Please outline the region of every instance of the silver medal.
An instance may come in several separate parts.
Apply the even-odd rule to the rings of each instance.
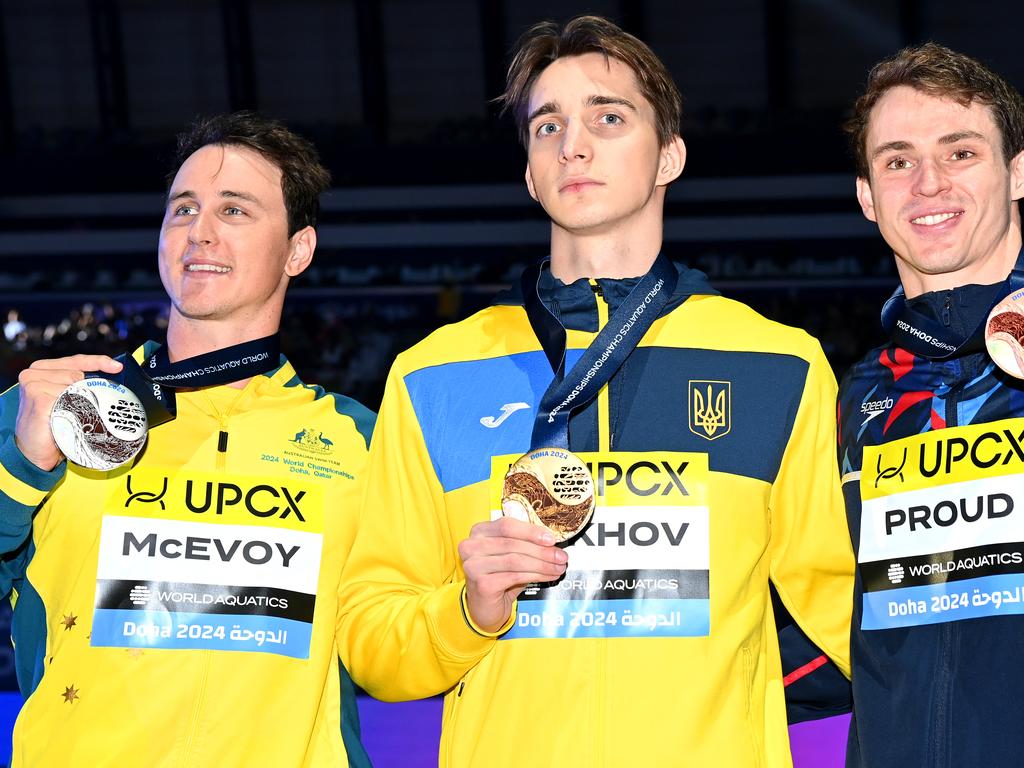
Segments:
[[[85,468],[104,471],[114,469],[131,461],[142,449],[146,441],[148,431],[145,410],[138,397],[125,386],[104,378],[88,378],[74,383],[65,389],[54,403],[50,417],[50,427],[55,443],[68,460]]]

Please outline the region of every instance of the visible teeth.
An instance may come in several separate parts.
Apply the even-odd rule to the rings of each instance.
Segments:
[[[194,272],[199,271],[222,273],[227,273],[231,271],[230,267],[226,267],[209,264],[191,264],[186,266],[186,271]]]
[[[912,220],[913,224],[934,225],[940,223],[960,215],[963,212],[949,213],[944,213],[919,217]]]

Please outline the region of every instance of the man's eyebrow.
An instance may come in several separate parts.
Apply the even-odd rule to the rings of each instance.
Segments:
[[[972,130],[961,130],[941,137],[938,142],[944,145],[957,143],[967,139],[971,139],[980,140],[988,143],[988,139],[982,134]]]
[[[224,190],[220,192],[220,198],[236,199],[251,203],[259,207],[263,207],[259,199],[249,193],[229,190]]]
[[[913,145],[909,142],[901,140],[886,143],[879,146],[872,152],[871,159],[874,160],[883,154],[893,151],[907,151],[913,149]]]
[[[637,111],[635,104],[629,100],[621,97],[595,95],[591,95],[586,99],[585,103],[587,107],[603,106],[610,105],[617,105],[625,107],[635,112]],[[527,122],[531,122],[536,118],[544,115],[556,113],[562,111],[556,102],[549,101],[539,107],[529,114]]]
[[[557,103],[549,101],[539,107],[529,114],[528,119],[528,123],[533,121],[536,118],[545,115],[556,113],[560,111],[560,109]]]
[[[229,190],[224,190],[220,192],[220,198],[241,200],[262,207],[262,205],[258,198],[248,193]],[[194,190],[185,190],[168,195],[168,204],[184,199],[194,198],[196,196]]]
[[[621,97],[593,95],[589,97],[586,102],[588,107],[614,105],[623,106],[635,112],[638,110],[632,101]]]

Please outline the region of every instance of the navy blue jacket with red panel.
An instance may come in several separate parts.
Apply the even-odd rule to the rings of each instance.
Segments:
[[[1024,384],[997,369],[981,345],[948,360],[934,360],[916,356],[891,344],[872,351],[845,375],[839,391],[839,453],[851,535],[858,560],[851,645],[854,710],[847,755],[847,767],[878,768],[997,766],[1024,766],[1024,709],[1019,692],[1024,688],[1024,471]],[[915,299],[915,306],[965,336],[984,319],[998,286],[966,286]]]

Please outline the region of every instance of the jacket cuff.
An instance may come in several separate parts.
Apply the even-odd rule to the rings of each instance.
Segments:
[[[510,616],[503,626],[494,632],[489,632],[481,628],[473,621],[468,608],[467,599],[467,588],[463,583],[460,595],[460,599],[463,618],[466,624],[478,635],[488,638],[497,638],[504,634],[511,629],[515,622],[517,611],[517,602],[514,602]]]
[[[0,448],[0,492],[17,503],[34,508],[40,504],[46,496],[66,474],[66,461],[62,461],[50,471],[43,470],[26,458],[16,443],[15,437],[12,432]]]

